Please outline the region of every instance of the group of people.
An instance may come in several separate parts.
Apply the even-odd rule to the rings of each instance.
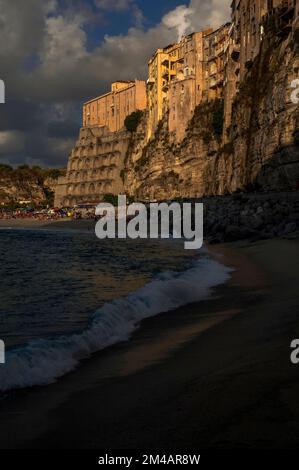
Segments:
[[[0,219],[25,219],[48,220],[57,220],[62,218],[83,219],[94,219],[95,215],[95,212],[91,210],[85,211],[76,208],[56,209],[47,209],[37,210],[29,208],[25,209],[18,209],[20,208],[14,210],[10,209],[0,209]]]

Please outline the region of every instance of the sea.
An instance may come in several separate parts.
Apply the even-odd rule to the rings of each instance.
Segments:
[[[127,341],[146,318],[176,309],[181,306],[209,298],[214,287],[225,282],[230,278],[230,269],[212,258],[205,248],[195,252],[185,249],[182,240],[98,240],[93,232],[52,230],[2,229],[0,233],[0,277],[1,281],[0,300],[0,338],[5,344],[5,364],[0,364],[0,392],[14,389],[48,384],[74,369],[92,354],[119,342]]]

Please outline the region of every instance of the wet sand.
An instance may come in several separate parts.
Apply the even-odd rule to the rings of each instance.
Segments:
[[[220,261],[236,268],[230,283],[215,289],[213,298],[146,320],[130,341],[110,348],[95,355],[55,384],[12,393],[0,403],[0,448],[46,448],[147,449],[260,448],[297,448],[299,443],[299,406],[296,401],[299,394],[299,367],[290,363],[290,342],[299,335],[298,255],[299,245],[297,240],[276,240],[247,245],[242,243],[214,247],[213,251]]]
[[[94,231],[95,224],[95,220],[88,220],[80,219],[76,220],[64,218],[65,219],[49,220],[39,220],[30,218],[26,219],[16,218],[18,219],[0,219],[0,229],[32,229],[55,230],[53,231],[62,230],[67,230]]]

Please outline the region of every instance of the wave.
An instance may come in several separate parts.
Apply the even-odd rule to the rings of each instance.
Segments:
[[[163,274],[143,287],[123,298],[116,299],[103,305],[95,314],[89,327],[83,332],[60,337],[52,340],[35,340],[22,347],[6,352],[6,363],[0,366],[0,391],[7,391],[13,389],[48,384],[54,382],[60,377],[76,368],[81,360],[100,350],[119,342],[127,341],[140,324],[143,319],[165,312],[173,310],[184,305],[208,298],[211,293],[211,288],[224,283],[230,278],[231,269],[206,256],[195,261],[189,269],[183,272],[171,272]]]

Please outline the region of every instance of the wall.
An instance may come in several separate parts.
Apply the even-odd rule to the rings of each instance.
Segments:
[[[121,172],[124,167],[124,161],[130,138],[130,134],[125,131],[121,131],[112,133],[106,128],[96,127],[85,127],[81,128],[78,140],[69,157],[66,177],[59,179],[55,194],[55,207],[68,206],[72,206],[82,203],[93,203],[97,204],[103,200],[104,195],[109,193],[118,194],[123,191],[123,183]]]
[[[170,87],[169,96],[169,132],[174,134],[175,141],[180,141],[184,138],[187,125],[193,114],[196,104],[196,81],[194,76],[189,77],[179,81],[175,81]]]
[[[111,132],[116,132],[122,129],[124,125],[125,118],[130,114],[138,109],[143,110],[146,108],[146,86],[144,81],[135,80],[135,82],[117,82],[113,83],[111,92],[87,102],[83,106],[83,126],[107,126]]]
[[[148,109],[149,113],[147,125],[147,141],[151,138],[155,131],[159,122],[169,105],[168,99],[169,99],[168,93],[169,85],[175,74],[174,65],[178,58],[178,44],[174,44],[162,49],[157,49],[155,53],[148,63],[148,75],[149,75],[147,91],[148,91]]]

